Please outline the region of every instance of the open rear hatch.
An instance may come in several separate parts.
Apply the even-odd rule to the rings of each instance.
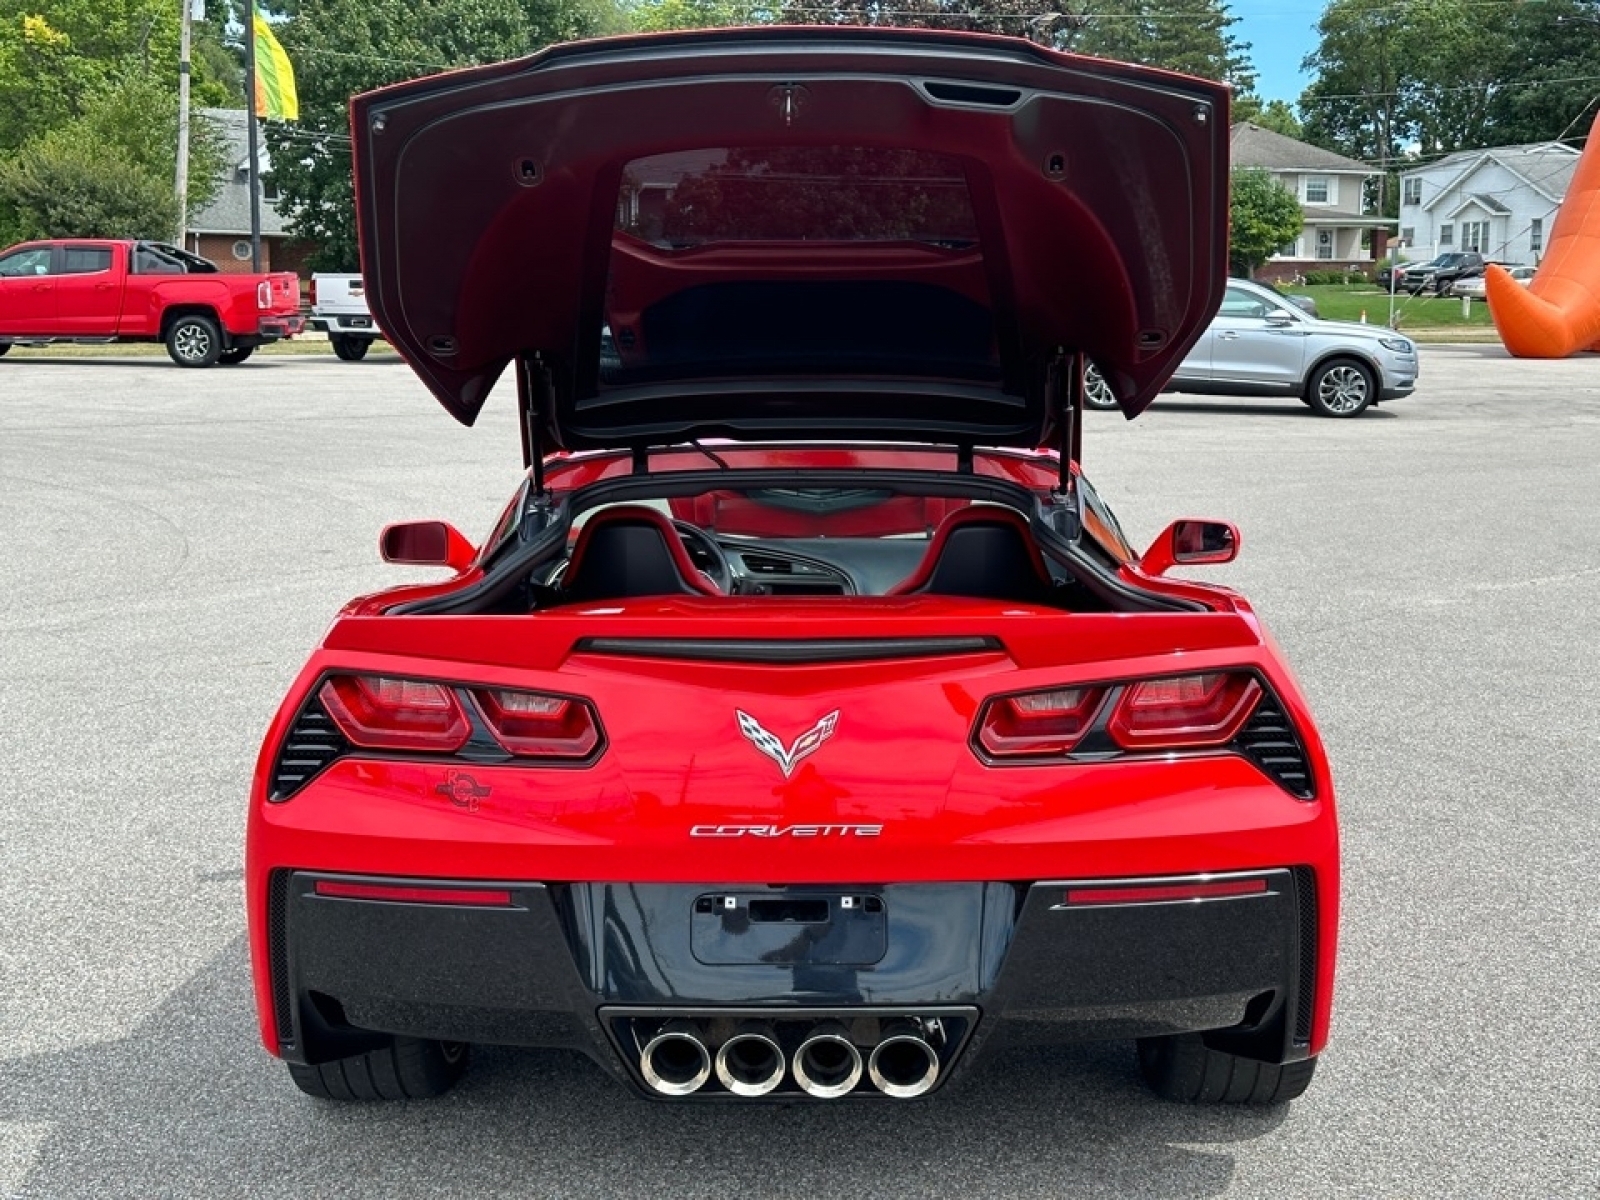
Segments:
[[[1128,65],[1061,54],[1019,40],[923,31],[781,27],[608,40],[556,47],[529,59],[415,81],[357,97],[352,109],[364,273],[374,315],[442,404],[470,424],[506,366],[518,363],[534,439],[542,448],[642,447],[700,438],[854,438],[1030,447],[1048,444],[1084,355],[1098,364],[1130,417],[1148,405],[1214,313],[1226,275],[1228,91],[1222,85]]]

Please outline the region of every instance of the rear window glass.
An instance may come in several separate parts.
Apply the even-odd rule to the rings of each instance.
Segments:
[[[63,270],[65,274],[84,274],[108,271],[111,266],[112,253],[110,247],[66,247]]]
[[[600,361],[602,385],[629,385],[692,375],[894,375],[996,379],[999,369],[985,267],[965,167],[953,157],[903,149],[837,146],[702,149],[636,159],[625,167],[617,201]]]

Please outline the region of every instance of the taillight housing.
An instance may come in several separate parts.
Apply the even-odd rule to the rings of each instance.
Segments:
[[[1092,686],[1052,689],[992,698],[985,706],[978,723],[977,740],[984,753],[996,759],[1056,758],[1068,754],[1089,730],[1105,696],[1106,688]]]
[[[259,310],[269,310],[272,306],[271,284],[269,280],[263,280],[258,284],[256,297]]]
[[[1232,740],[1248,717],[1262,691],[1253,675],[1239,672],[1212,672],[1141,680],[1127,685],[1111,714],[1107,728],[1114,742],[1128,750],[1175,749],[1221,746]]]
[[[372,749],[452,753],[460,749],[471,736],[471,725],[453,689],[440,683],[372,675],[339,675],[325,681],[319,693],[320,700],[345,737],[355,746]]]
[[[493,736],[508,751],[515,756],[547,759],[580,760],[591,756],[600,744],[600,730],[594,711],[588,702],[577,698],[507,689],[475,689],[473,695]]]
[[[998,762],[1059,759],[1079,751],[1098,755],[1218,747],[1231,743],[1249,718],[1263,692],[1261,683],[1248,671],[1218,671],[1163,677],[1082,684],[993,697],[982,708],[975,727],[974,744],[983,756]]]

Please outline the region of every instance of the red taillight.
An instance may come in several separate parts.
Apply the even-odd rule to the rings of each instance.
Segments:
[[[438,683],[377,676],[336,676],[323,685],[319,698],[343,734],[353,745],[373,749],[432,751],[448,753],[460,749],[470,737],[470,725],[452,689]]]
[[[1125,749],[1156,749],[1219,746],[1231,741],[1248,716],[1260,694],[1260,684],[1249,674],[1217,672],[1144,680],[1127,686],[1107,725],[1112,738]]]
[[[504,889],[476,889],[376,884],[326,880],[317,880],[314,886],[315,895],[346,899],[357,899],[393,902],[471,906],[500,907],[512,905],[511,891]]]
[[[574,698],[505,689],[480,689],[473,693],[494,736],[511,753],[520,757],[584,759],[593,753],[600,741],[599,726],[588,703]]]
[[[259,310],[266,310],[272,308],[271,281],[263,280],[257,287],[257,302]]]
[[[317,282],[314,278],[310,281],[309,288],[309,295],[308,297],[310,305],[315,306],[317,301]]]
[[[1058,757],[1067,754],[1089,729],[1104,694],[1104,688],[1085,687],[1047,690],[991,699],[986,706],[979,725],[978,740],[983,750],[993,758]]]

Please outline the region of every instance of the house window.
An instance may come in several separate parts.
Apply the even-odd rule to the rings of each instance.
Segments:
[[[1532,218],[1529,235],[1531,252],[1536,255],[1542,251],[1542,218]]]
[[[1414,227],[1401,227],[1399,231],[1399,240],[1409,247],[1415,245],[1415,234]]]
[[[1328,177],[1309,176],[1304,178],[1304,202],[1310,204],[1327,204],[1331,202],[1331,192],[1330,181]]]
[[[1453,246],[1453,225],[1449,224],[1445,224],[1440,227],[1438,243],[1441,247],[1449,246]]]
[[[1489,222],[1463,222],[1461,227],[1462,231],[1460,248],[1465,251],[1472,251],[1483,252],[1490,242]]]
[[[231,251],[234,258],[239,261],[249,261],[252,257],[253,246],[251,242],[246,240],[237,240],[232,244]]]
[[[1402,203],[1407,204],[1421,204],[1421,178],[1404,178],[1403,183],[1403,190]]]

